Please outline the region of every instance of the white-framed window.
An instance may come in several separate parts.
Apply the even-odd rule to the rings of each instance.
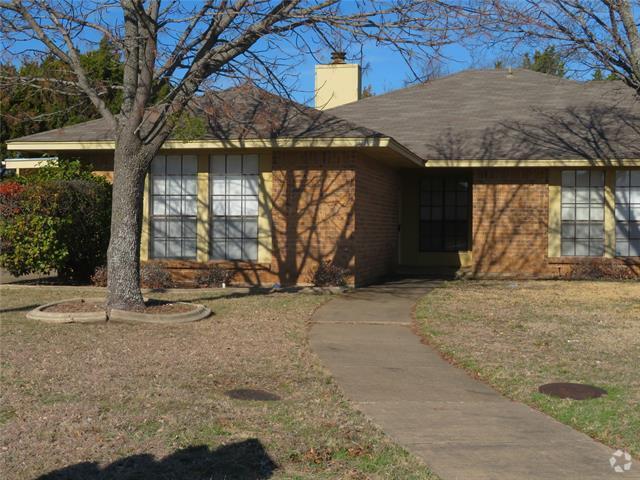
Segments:
[[[635,170],[616,170],[615,203],[616,233],[616,256],[640,256],[640,169]]]
[[[600,170],[567,170],[562,172],[561,197],[561,217],[562,221],[561,236],[561,252],[563,256],[602,256],[604,252],[604,172]]]
[[[255,154],[212,155],[209,162],[211,199],[210,204],[211,214],[210,237],[210,259],[256,261],[258,257],[258,221],[259,199],[259,156]]]
[[[197,157],[193,155],[159,155],[154,158],[151,167],[150,179],[151,185],[151,229],[151,258],[196,259],[197,167]]]

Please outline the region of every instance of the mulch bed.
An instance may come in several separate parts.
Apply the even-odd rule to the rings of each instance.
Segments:
[[[105,310],[105,306],[104,302],[88,301],[80,300],[73,301],[55,304],[45,308],[42,311],[54,313],[73,313],[96,312],[100,312]]]
[[[54,313],[73,313],[96,312],[105,311],[105,306],[104,302],[89,301],[81,300],[72,301],[55,304],[43,309],[43,311]],[[172,314],[188,312],[195,309],[194,305],[183,303],[178,303],[156,300],[147,300],[144,313],[155,314]]]

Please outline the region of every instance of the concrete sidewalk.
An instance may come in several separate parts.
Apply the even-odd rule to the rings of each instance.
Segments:
[[[421,280],[405,280],[365,288],[334,299],[319,309],[314,316],[310,339],[311,345],[354,405],[399,443],[422,458],[444,480],[526,479],[547,480],[574,479],[579,480],[640,479],[640,465],[634,464],[630,471],[617,475],[608,463],[613,450],[525,405],[508,400],[486,385],[473,379],[461,370],[450,365],[428,346],[423,345],[410,328],[414,303],[439,283]]]

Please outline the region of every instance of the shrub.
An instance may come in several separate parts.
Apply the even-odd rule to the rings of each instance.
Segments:
[[[62,279],[85,281],[90,278],[97,266],[105,264],[109,238],[111,211],[111,186],[105,179],[83,171],[78,162],[70,162],[71,167],[44,167],[44,171],[20,179],[20,187],[10,186],[0,190],[0,208],[9,210],[10,214],[0,216],[0,265],[16,276],[33,273],[46,273],[54,269]]]
[[[99,287],[107,287],[107,266],[100,266],[95,269],[94,274],[90,278],[92,285]]]
[[[164,288],[172,288],[174,285],[170,272],[165,267],[158,263],[147,263],[140,267],[140,281],[143,288],[159,289]]]
[[[346,286],[346,278],[349,273],[349,271],[330,262],[321,261],[318,266],[314,271],[312,277],[312,283],[316,286],[322,287],[331,286]]]
[[[16,181],[6,181],[1,183],[0,184],[0,216],[6,218],[14,215],[20,212],[20,201],[21,195],[24,190],[24,186]]]
[[[232,277],[232,273],[229,271],[218,265],[210,265],[197,276],[196,281],[197,285],[203,287],[221,287],[223,283],[228,284]]]
[[[572,266],[570,276],[572,279],[581,280],[595,280],[599,279],[622,280],[632,279],[636,278],[627,266],[615,262],[610,259],[591,258],[587,258],[582,260],[578,263]]]

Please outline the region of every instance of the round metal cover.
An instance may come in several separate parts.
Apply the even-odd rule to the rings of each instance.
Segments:
[[[278,395],[264,390],[258,389],[233,389],[225,392],[226,395],[231,398],[241,400],[264,401],[277,401],[281,399]]]
[[[550,383],[540,386],[538,389],[539,392],[550,396],[561,398],[568,398],[578,400],[585,400],[599,397],[607,394],[606,390],[591,385],[572,383]]]

